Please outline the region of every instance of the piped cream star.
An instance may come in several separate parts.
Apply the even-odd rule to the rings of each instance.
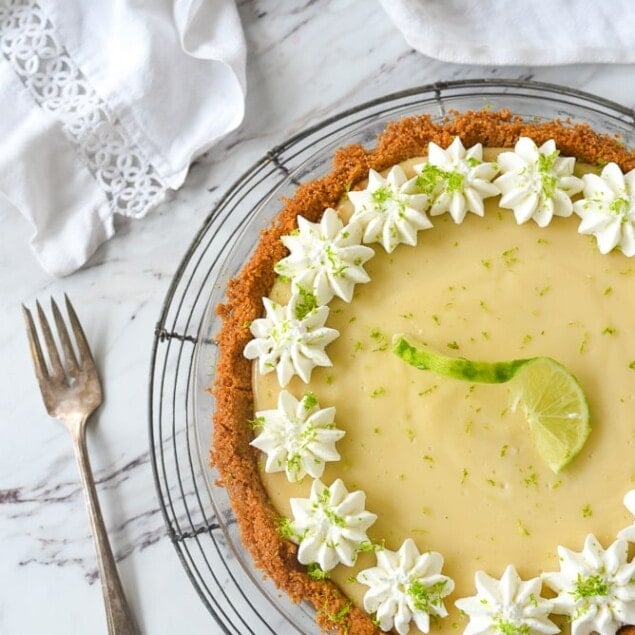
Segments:
[[[255,337],[246,344],[244,354],[247,359],[258,359],[258,369],[262,375],[276,370],[280,386],[285,387],[294,375],[298,375],[304,382],[309,383],[314,366],[331,366],[332,364],[324,348],[340,335],[338,331],[324,326],[330,310],[327,306],[315,307],[315,299],[295,292],[287,305],[280,305],[267,298],[263,298],[266,316],[253,321],[249,329]]]
[[[370,543],[366,531],[375,521],[377,516],[365,510],[365,493],[361,491],[348,492],[342,480],[337,478],[329,488],[319,480],[314,480],[309,498],[290,498],[290,504],[294,519],[291,524],[292,539],[299,544],[298,557],[299,562],[306,565],[317,563],[323,571],[330,571],[340,562],[348,566],[352,566],[362,545]]]
[[[250,444],[267,454],[265,469],[268,473],[284,471],[290,483],[299,481],[307,474],[314,478],[322,476],[327,461],[336,461],[341,458],[335,447],[336,442],[344,436],[345,432],[336,428],[334,423],[335,407],[321,408],[313,393],[306,393],[300,401],[284,389],[279,393],[277,409],[255,412],[255,425],[260,433]]]
[[[634,523],[618,532],[617,538],[631,542],[635,542],[635,521]],[[628,511],[635,517],[635,490],[631,490],[623,497],[623,502]]]
[[[588,535],[582,552],[574,552],[561,546],[558,549],[560,572],[543,574],[543,580],[558,595],[553,600],[553,613],[568,615],[571,621],[571,635],[588,635],[594,631],[602,635],[614,635],[622,625],[635,623],[635,562],[627,562],[627,541],[617,540],[605,550],[593,535]]]
[[[307,289],[315,295],[318,305],[327,304],[335,295],[347,302],[351,301],[355,284],[368,282],[370,278],[362,266],[375,254],[372,248],[361,245],[362,235],[362,227],[356,222],[352,222],[345,226],[335,210],[327,208],[319,223],[312,223],[299,215],[298,220],[298,233],[282,236],[282,243],[289,249],[290,254],[278,262],[274,268],[277,273],[290,279],[293,287]]]
[[[542,580],[538,577],[523,582],[514,567],[510,564],[505,570],[500,580],[495,579],[480,571],[475,574],[476,596],[458,599],[454,605],[467,614],[470,620],[464,631],[464,635],[555,635],[560,629],[547,617],[552,611],[552,602],[541,597]]]
[[[617,247],[628,257],[635,255],[635,169],[624,175],[616,163],[609,163],[603,169],[600,175],[588,174],[583,175],[584,187],[584,197],[573,205],[574,212],[582,219],[578,229],[579,233],[595,235],[600,253],[605,254]]]
[[[428,196],[432,203],[428,214],[435,216],[448,212],[456,224],[461,223],[468,212],[481,216],[485,215],[483,199],[498,195],[501,191],[491,182],[499,170],[495,163],[483,162],[483,151],[482,144],[478,143],[466,150],[460,138],[456,136],[452,143],[445,150],[433,142],[429,144],[427,163],[414,167],[418,175],[414,183],[420,191]]]
[[[407,538],[397,552],[386,549],[377,552],[377,566],[363,570],[357,576],[357,581],[370,587],[363,600],[365,610],[374,615],[380,628],[385,631],[395,629],[399,635],[407,635],[412,620],[423,633],[428,633],[430,629],[430,616],[444,617],[448,614],[442,599],[454,590],[454,581],[442,574],[443,558],[439,553],[434,552],[420,553],[413,540]]]
[[[571,215],[573,208],[571,197],[582,190],[583,185],[582,180],[572,175],[576,159],[568,157],[560,157],[554,140],[549,140],[538,147],[533,140],[527,137],[521,137],[516,144],[513,152],[509,151],[500,153],[497,160],[503,173],[493,182],[501,191],[500,207],[513,210],[518,225],[532,219],[541,227],[548,226],[554,215],[566,217]]]
[[[379,242],[390,253],[401,243],[416,245],[418,231],[433,227],[425,213],[429,205],[429,201],[426,195],[414,191],[414,179],[408,180],[402,168],[397,165],[390,169],[386,178],[374,170],[370,169],[367,186],[364,190],[348,192],[348,196],[355,210],[350,220],[360,222],[363,228],[363,242],[368,243]]]

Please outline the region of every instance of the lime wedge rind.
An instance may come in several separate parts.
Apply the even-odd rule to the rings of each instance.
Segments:
[[[465,358],[448,356],[423,346],[410,343],[405,335],[396,335],[393,339],[393,352],[404,361],[421,370],[429,370],[440,375],[465,381],[496,384],[505,383],[512,379],[521,367],[530,362],[533,358],[513,360],[508,362],[492,362],[469,360]]]

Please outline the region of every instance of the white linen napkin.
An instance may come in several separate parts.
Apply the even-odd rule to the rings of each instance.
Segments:
[[[191,161],[240,124],[244,115],[246,46],[234,0],[12,0],[0,0],[0,192],[28,218],[35,230],[31,244],[42,266],[53,275],[66,275],[81,266],[102,242],[113,235],[113,214],[140,218],[161,201],[167,189],[177,189],[183,182]]]
[[[545,65],[583,63],[635,63],[635,3],[630,0],[531,0],[527,1],[497,0],[380,0],[384,9],[412,47],[430,57],[453,63],[496,65]]]

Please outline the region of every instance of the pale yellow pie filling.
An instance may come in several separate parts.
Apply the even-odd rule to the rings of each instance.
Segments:
[[[368,533],[372,540],[395,550],[410,536],[421,551],[439,551],[446,561],[443,572],[455,580],[455,592],[444,600],[451,616],[433,625],[436,633],[462,631],[467,621],[454,606],[454,600],[475,594],[474,573],[479,569],[499,579],[508,563],[514,564],[523,580],[559,568],[555,549],[559,544],[580,552],[586,534],[594,533],[606,548],[632,519],[621,500],[635,482],[635,367],[635,290],[635,262],[616,252],[601,256],[592,238],[577,234],[578,217],[556,218],[543,230],[532,221],[518,227],[511,211],[498,208],[497,199],[487,199],[484,219],[471,214],[459,226],[447,215],[431,218],[435,228],[420,232],[417,247],[400,245],[391,255],[375,244],[376,255],[365,265],[372,282],[357,286],[351,304],[333,299],[327,325],[339,330],[341,336],[326,349],[334,367],[315,369],[309,385],[296,378],[285,388],[297,397],[312,390],[322,407],[336,406],[336,425],[347,434],[337,445],[343,460],[328,464],[321,480],[327,485],[340,476],[349,490],[362,489],[367,495],[366,509],[379,517]],[[580,381],[590,404],[592,433],[579,456],[558,475],[553,474],[532,446],[522,414],[509,412],[506,385],[475,385],[414,369],[391,353],[391,337],[404,332],[447,354],[492,361],[546,355],[564,364]],[[308,497],[312,478],[297,484],[288,484],[284,472],[268,474],[262,470],[262,479],[273,504],[282,516],[291,516],[289,497]],[[351,580],[359,570],[374,565],[374,555],[361,553],[354,569],[339,565],[330,576],[359,607],[367,587]],[[260,377],[254,370],[255,411],[275,408],[279,389],[275,373]],[[286,291],[280,286],[272,291],[280,300]],[[345,203],[340,211],[344,217],[351,212]]]

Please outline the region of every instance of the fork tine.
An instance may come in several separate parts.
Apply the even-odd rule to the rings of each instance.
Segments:
[[[48,372],[33,319],[30,310],[26,308],[23,303],[22,306],[23,315],[26,325],[31,355],[33,360],[38,381],[40,383],[48,379]]]
[[[59,353],[50,328],[48,321],[40,304],[39,301],[36,301],[38,316],[41,329],[45,342],[48,353],[51,369],[51,374],[54,379],[64,379],[64,369],[60,360]]]
[[[94,362],[91,351],[80,322],[68,296],[64,294],[67,312],[71,323],[72,330],[75,336],[79,351],[82,363],[86,364],[87,363],[94,365]]]
[[[79,366],[66,325],[63,319],[59,309],[55,302],[51,297],[51,304],[52,310],[60,338],[68,371],[72,375],[76,374],[79,369]]]

